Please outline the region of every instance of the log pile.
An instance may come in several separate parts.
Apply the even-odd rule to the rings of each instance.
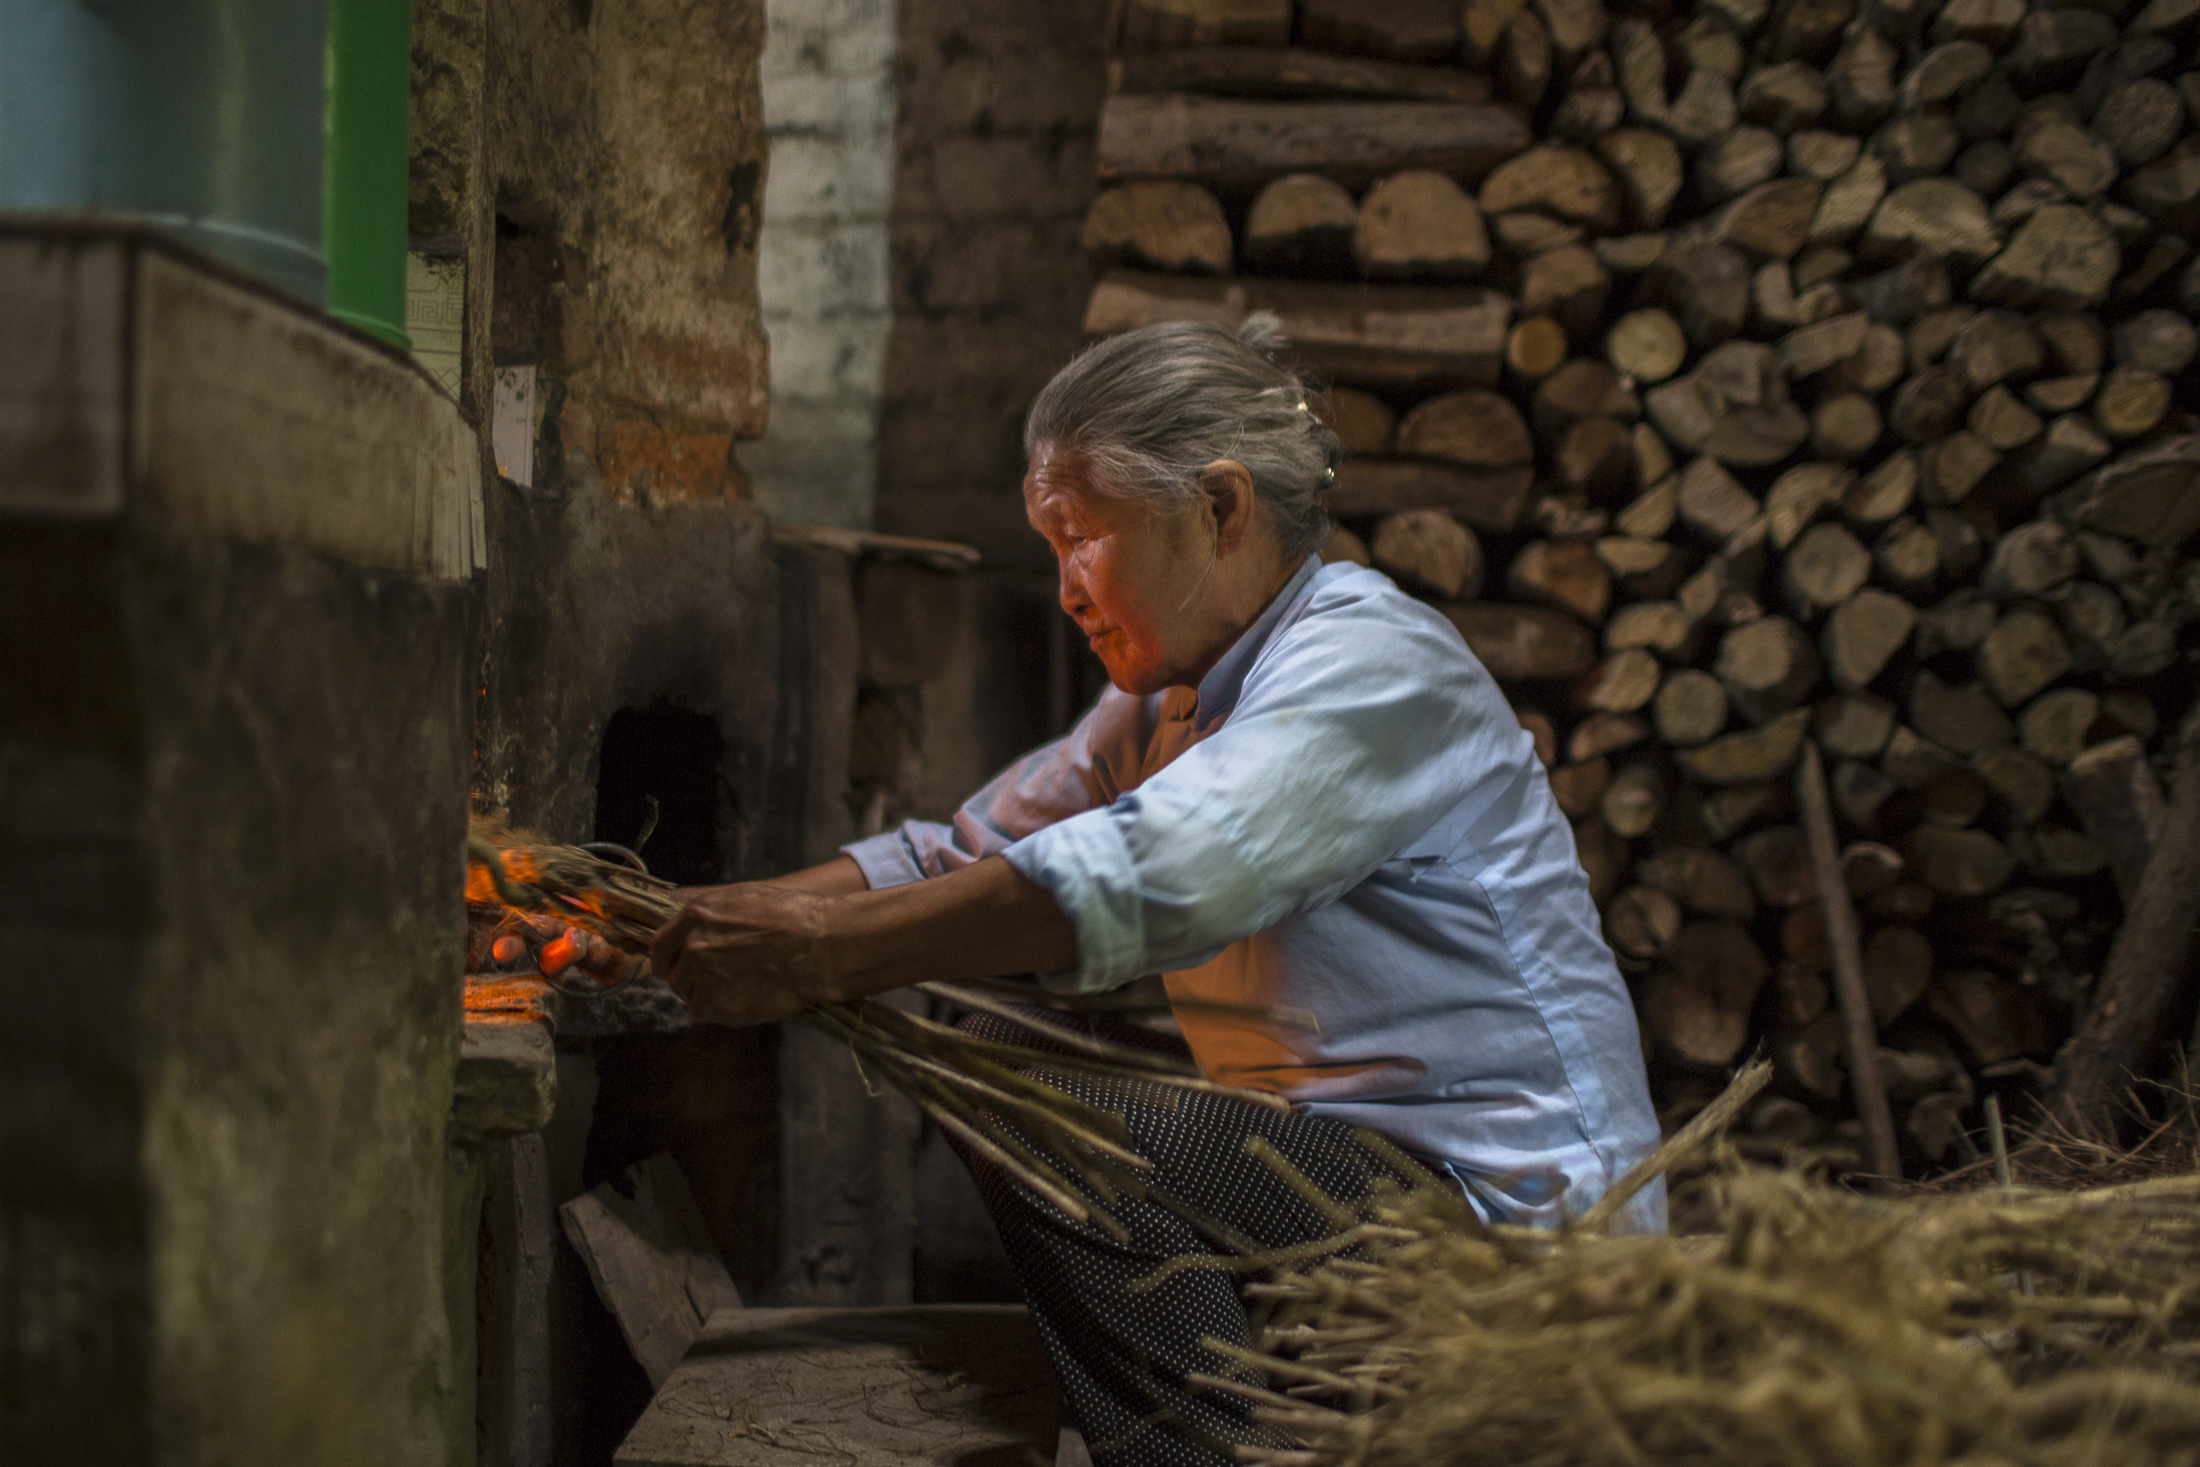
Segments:
[[[1778,1145],[1839,1144],[1855,1126],[1810,855],[1795,806],[1793,771],[1808,740],[1825,767],[1886,1085],[1912,1173],[1963,1157],[1985,1093],[2036,1091],[2087,1000],[2162,816],[2172,740],[2192,700],[2200,614],[2200,336],[2200,1],[1671,0],[1124,0],[1097,156],[1103,191],[1084,236],[1099,271],[1088,331],[1276,310],[1302,359],[1332,384],[1320,409],[1346,445],[1328,557],[1370,562],[1440,608],[1506,689],[1545,762],[1641,1013],[1661,1104],[1684,1110],[1716,1090],[1721,1070],[1761,1046],[1779,1074],[1750,1125]]]

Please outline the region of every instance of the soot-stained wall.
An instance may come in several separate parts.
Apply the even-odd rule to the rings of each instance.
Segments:
[[[487,169],[505,237],[531,236],[542,244],[526,303],[533,311],[532,347],[499,352],[500,363],[529,350],[562,385],[554,424],[561,448],[590,456],[611,499],[639,504],[702,503],[746,497],[747,485],[732,444],[764,432],[769,406],[768,346],[757,315],[756,261],[766,162],[757,66],[764,33],[762,0],[710,5],[663,0],[594,4],[562,0],[499,0],[490,10],[484,86]]]
[[[1033,395],[1082,343],[1081,318],[1092,280],[1077,241],[1095,191],[1094,140],[1106,80],[1106,0],[1066,0],[1040,5],[1007,0],[901,0],[894,199],[889,230],[892,330],[886,353],[875,524],[882,530],[962,541],[980,547],[994,568],[1044,568],[1045,548],[1025,525],[1020,498],[1022,417]]]
[[[556,840],[636,836],[635,822],[597,830],[605,729],[624,710],[686,730],[679,876],[692,882],[771,874],[815,859],[842,823],[852,652],[835,654],[834,615],[849,621],[845,558],[775,541],[750,496],[736,444],[764,432],[770,374],[757,308],[756,249],[766,172],[756,64],[763,33],[763,0],[701,5],[675,0],[416,0],[411,226],[423,244],[467,259],[464,402],[478,421],[491,416],[491,368],[534,372],[533,471],[526,484],[484,472],[487,572],[480,578],[468,691],[479,725],[471,772],[474,795]],[[778,1269],[777,1042],[771,1031],[628,1032],[683,1022],[662,990],[622,1019],[568,1024],[560,1038],[558,1115],[524,1167],[508,1156],[489,1164],[493,1210],[554,1218],[557,1204],[658,1149],[669,1149],[688,1177],[733,1274],[752,1297]],[[570,1248],[553,1238],[548,1274],[490,1260],[484,1317],[507,1335],[483,1355],[485,1461],[525,1463],[606,1458],[647,1390]],[[461,1216],[445,1247],[471,1260],[475,1229]]]
[[[130,573],[142,697],[167,711],[146,765],[146,853],[164,877],[137,1006],[148,1042],[148,1176],[163,1225],[154,1240],[160,1436],[192,1445],[165,1461],[420,1461],[446,1445],[442,1403],[460,1396],[467,1365],[444,1334],[441,1261],[435,1248],[447,1090],[439,1057],[453,1034],[457,809],[465,764],[461,595],[331,565],[304,554],[209,547],[140,558]],[[345,1375],[364,1375],[356,1390],[327,1389]],[[201,650],[196,657],[160,651],[163,641]]]
[[[521,821],[562,839],[593,838],[599,742],[613,713],[665,701],[712,719],[724,741],[721,831],[725,871],[738,874],[762,859],[780,660],[775,551],[761,516],[740,507],[687,505],[645,510],[614,504],[595,485],[578,455],[573,478],[560,492],[528,491],[502,481],[489,494],[490,562],[486,589],[476,790]]]

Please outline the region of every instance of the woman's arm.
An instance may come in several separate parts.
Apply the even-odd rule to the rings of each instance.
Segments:
[[[998,858],[988,858],[940,877],[872,891],[827,892],[782,880],[701,889],[658,934],[652,949],[652,966],[702,1019],[732,1025],[761,1023],[789,1016],[816,1003],[857,999],[923,980],[952,980],[1074,968],[1079,960],[1076,930],[1049,893]],[[845,883],[855,863],[844,859],[796,875],[823,885]]]
[[[794,889],[825,897],[846,896],[867,891],[869,887],[860,867],[852,857],[842,854],[823,864],[771,879],[770,884]]]
[[[871,889],[862,869],[852,857],[843,854],[826,863],[769,879],[768,884],[806,892],[821,896],[839,896],[855,894]],[[683,887],[675,892],[683,906],[708,893],[728,889],[739,882],[722,885]]]
[[[952,825],[918,822],[855,844],[836,860],[766,882],[683,889],[684,909],[656,936],[652,965],[701,1016],[731,1025],[770,1021],[822,1001],[861,997],[929,978],[947,980],[1075,967],[1076,931],[1048,893],[998,858],[998,853],[1032,831],[1113,798],[1116,766],[1137,766],[1148,733],[1140,700],[1109,693],[1067,735],[1015,762],[964,804]]]
[[[1140,768],[1152,733],[1144,701],[1118,693],[1110,688],[1067,735],[1028,753],[999,773],[961,805],[951,822],[912,820],[843,848],[857,863],[870,887],[878,888],[942,876],[996,855],[1043,826],[1110,802],[1120,791],[1123,770]]]

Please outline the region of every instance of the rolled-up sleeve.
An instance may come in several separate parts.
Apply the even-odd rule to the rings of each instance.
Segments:
[[[1475,810],[1459,800],[1457,756],[1524,737],[1480,669],[1458,656],[1451,629],[1430,615],[1387,625],[1352,657],[1337,657],[1335,643],[1284,633],[1266,649],[1221,725],[1128,793],[1030,832],[1001,852],[1020,873],[1048,890],[1078,929],[1080,963],[1076,972],[1050,976],[1050,986],[1073,991],[1101,991],[1146,973],[1196,967],[1231,943],[1336,898],[1429,831],[1434,822],[1472,820]],[[1427,668],[1459,668],[1457,675],[1430,677]]]
[[[890,831],[841,847],[855,861],[872,889],[878,889],[945,874],[1003,852],[1031,833],[1113,799],[1143,756],[1144,736],[1154,718],[1149,702],[1111,691],[1104,695],[1069,734],[1028,754],[997,775],[962,805],[952,822],[908,821]]]
[[[876,890],[920,880],[927,876],[927,864],[942,866],[949,857],[961,853],[954,840],[954,827],[942,823],[910,821],[893,830],[846,845],[841,850],[856,862],[869,888]]]

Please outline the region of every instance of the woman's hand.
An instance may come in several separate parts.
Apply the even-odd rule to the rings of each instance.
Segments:
[[[874,891],[861,888],[861,872],[846,858],[786,880],[682,890],[687,904],[655,935],[651,965],[701,1019],[734,1026],[771,1022],[822,1002],[846,1002],[928,979],[946,981],[1075,967],[1080,957],[1076,930],[1048,893],[995,856],[947,875]]]
[[[841,903],[791,886],[754,882],[693,890],[685,907],[656,934],[651,951],[652,967],[702,1020],[735,1027],[771,1022],[833,998],[838,972],[832,909]]]

